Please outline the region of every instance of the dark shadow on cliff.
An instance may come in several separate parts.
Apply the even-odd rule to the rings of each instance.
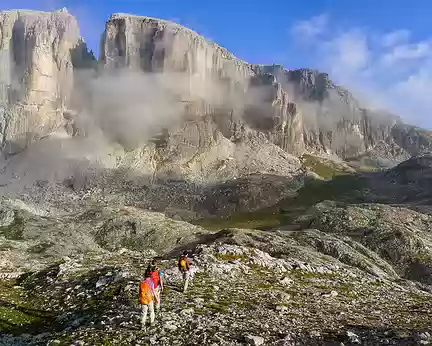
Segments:
[[[95,197],[99,204],[123,204],[165,213],[170,217],[190,221],[195,219],[213,217],[225,217],[236,214],[261,209],[279,202],[282,198],[295,195],[295,191],[302,186],[302,176],[286,177],[269,174],[250,174],[237,179],[218,183],[198,184],[184,179],[175,173],[148,175],[133,169],[108,169],[84,159],[57,157],[58,151],[51,152],[38,150],[36,154],[42,153],[40,158],[27,152],[12,157],[5,162],[5,168],[0,176],[1,192],[3,196],[20,197],[24,192],[37,202],[47,200],[54,202],[59,198],[59,203],[67,207],[71,202],[69,195],[75,195],[80,198],[73,200],[85,207],[86,199],[81,196]]]

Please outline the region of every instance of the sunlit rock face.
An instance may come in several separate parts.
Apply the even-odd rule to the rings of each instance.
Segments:
[[[301,115],[297,108],[281,85],[274,77],[238,59],[225,49],[207,40],[192,30],[170,22],[151,18],[117,14],[108,21],[101,49],[101,56],[104,67],[109,70],[122,68],[169,75],[177,82],[179,98],[185,102],[185,113],[189,114],[188,120],[199,121],[195,117],[210,117],[224,137],[233,141],[245,139],[246,135],[259,136],[259,134],[288,152],[299,153],[303,151],[303,138]],[[198,133],[192,134],[189,129],[188,133],[199,137]],[[211,133],[203,136],[212,137]]]
[[[59,127],[63,121],[63,113],[70,99],[73,86],[73,71],[72,56],[75,49],[81,49],[83,43],[80,37],[79,27],[75,18],[63,10],[52,13],[29,11],[14,11],[0,12],[0,140],[3,146],[12,151],[16,150],[15,146],[19,147],[32,138],[42,136]]]
[[[226,138],[238,140],[247,136],[262,136],[288,153],[299,155],[306,151],[321,155],[338,156],[342,159],[369,156],[385,165],[392,165],[429,146],[430,141],[422,135],[412,139],[409,145],[401,136],[402,129],[400,120],[394,116],[367,109],[347,90],[334,84],[327,74],[308,69],[288,70],[278,65],[250,65],[236,58],[225,49],[207,40],[192,30],[170,22],[152,18],[120,14],[115,14],[108,20],[101,48],[102,64],[110,70],[122,68],[181,76],[181,81],[176,80],[177,90],[180,99],[186,103],[185,112],[192,116],[211,116],[217,128]]]

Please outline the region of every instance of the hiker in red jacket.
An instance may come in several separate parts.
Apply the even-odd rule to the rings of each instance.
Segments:
[[[163,274],[156,260],[154,258],[151,263],[148,267],[146,271],[146,276],[148,273],[151,277],[154,287],[155,294],[157,297],[156,311],[159,312],[160,310],[161,293],[162,293],[164,289],[164,285]]]

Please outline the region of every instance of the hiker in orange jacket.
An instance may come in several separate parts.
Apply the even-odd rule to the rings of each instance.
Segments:
[[[156,311],[160,312],[160,308],[161,294],[164,290],[164,286],[163,273],[155,259],[153,259],[151,263],[148,267],[146,271],[146,275],[150,274],[153,284],[154,282],[154,287],[155,293],[157,297]]]
[[[159,304],[159,299],[156,294],[154,288],[154,284],[150,275],[152,274],[146,273],[145,280],[140,283],[140,293],[139,293],[141,308],[142,308],[141,327],[144,331],[148,312],[150,309],[150,325],[154,325],[155,321],[154,300],[156,300],[156,303]]]
[[[191,271],[191,264],[192,266],[190,259],[189,260],[187,251],[184,251],[182,255],[180,257],[178,262],[178,266],[179,270],[182,274],[184,283],[183,293],[185,293],[188,287]]]

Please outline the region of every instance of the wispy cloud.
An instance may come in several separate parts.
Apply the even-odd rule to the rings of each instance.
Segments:
[[[304,49],[303,54],[308,56],[312,55],[316,68],[328,72],[333,80],[349,89],[370,107],[382,108],[401,116],[409,123],[425,127],[432,128],[432,98],[430,94],[432,87],[432,39],[418,40],[413,39],[413,33],[406,29],[402,29],[390,32],[376,32],[368,28],[356,27],[345,27],[338,24],[337,20],[331,19],[325,14],[297,24],[292,29],[293,39],[307,44],[301,44],[299,49]]]
[[[324,57],[328,60],[327,63],[338,70],[343,69],[351,72],[356,71],[360,71],[367,66],[371,57],[371,53],[368,45],[367,38],[360,30],[353,30],[341,34],[331,39],[323,44],[323,48]]]
[[[312,19],[297,22],[292,29],[292,32],[296,35],[300,35],[302,38],[306,38],[310,39],[314,38],[319,35],[322,34],[327,27],[328,23],[328,14],[321,14],[321,15],[310,18]]]
[[[408,41],[412,33],[408,30],[395,30],[397,31],[390,32],[386,34],[382,35],[381,40],[383,46],[386,47],[390,47],[400,43],[404,43]]]
[[[432,47],[431,42],[418,42],[420,43],[403,44],[394,46],[391,51],[383,56],[383,61],[390,64],[396,63],[409,60],[416,60],[426,58],[431,56],[432,51]]]

